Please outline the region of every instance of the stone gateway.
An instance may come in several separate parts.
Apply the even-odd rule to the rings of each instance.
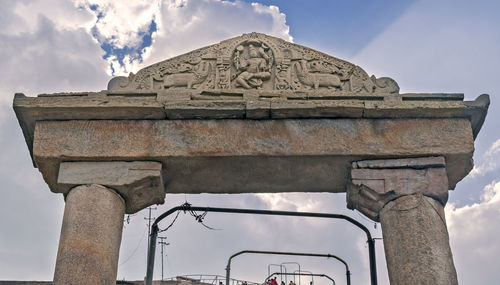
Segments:
[[[136,212],[150,205],[163,203],[167,193],[347,192],[347,208],[358,210],[374,221],[381,221],[389,277],[392,284],[458,284],[449,243],[444,211],[449,193],[473,168],[474,141],[484,121],[489,104],[489,95],[482,95],[473,101],[463,101],[463,94],[401,94],[397,83],[391,78],[370,76],[359,66],[305,47],[262,34],[252,32],[154,64],[126,77],[113,77],[105,91],[49,94],[27,97],[23,94],[15,94],[14,108],[35,166],[41,172],[51,191],[65,195],[66,203],[54,279],[54,284],[111,284],[115,281],[124,214]]]

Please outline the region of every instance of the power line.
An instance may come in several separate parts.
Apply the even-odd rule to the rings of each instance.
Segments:
[[[147,228],[148,226],[148,234],[147,238],[148,242],[148,249],[150,245],[151,225],[151,221],[155,220],[155,217],[152,217],[151,214],[152,210],[156,210],[158,208],[154,207],[150,207],[152,206],[148,207],[148,213],[149,211],[148,217],[144,217],[144,219],[148,221]]]
[[[163,241],[167,239],[167,237],[159,237],[157,238],[161,241],[157,242],[161,245],[161,249],[162,263],[161,261],[162,267],[162,280],[161,278],[162,282],[164,278],[164,264],[163,260],[164,254],[164,246],[166,246],[170,244],[171,243],[167,243]]]
[[[144,238],[144,234],[146,230],[144,230],[144,231],[141,236],[142,236],[138,243],[136,247],[128,258],[121,263],[120,262],[120,266],[124,264],[130,260],[135,254],[140,246],[140,245],[142,242]]]
[[[148,249],[149,247],[149,239],[151,232],[151,221],[155,220],[155,217],[152,217],[151,214],[152,210],[156,210],[158,208],[154,207],[150,207],[152,206],[148,207],[148,211],[149,213],[148,217],[144,217],[144,219],[148,221]]]

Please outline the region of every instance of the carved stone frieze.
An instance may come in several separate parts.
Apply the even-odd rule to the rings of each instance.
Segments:
[[[275,37],[257,33],[246,34],[157,63],[142,69],[135,74],[131,73],[128,77],[121,76],[113,78],[108,85],[108,91],[141,91],[169,89],[206,90],[231,90],[300,91],[314,91],[323,89],[329,92],[376,93],[399,93],[399,87],[395,81],[387,77],[377,78],[369,75],[361,68],[351,63],[296,44],[291,43]]]

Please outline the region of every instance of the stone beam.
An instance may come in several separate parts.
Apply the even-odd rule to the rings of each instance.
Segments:
[[[480,130],[485,118],[490,101],[488,95],[483,94],[473,101],[463,101],[463,94],[439,94],[435,93],[419,94],[385,94],[369,95],[356,93],[334,92],[319,93],[315,91],[302,92],[260,91],[242,91],[236,98],[234,92],[225,93],[221,90],[211,92],[209,97],[206,92],[185,91],[173,90],[155,90],[127,92],[91,92],[42,94],[37,97],[27,97],[20,92],[15,95],[13,106],[23,132],[29,150],[32,155],[36,122],[45,121],[74,120],[157,120],[174,119],[181,120],[204,119],[249,119],[253,120],[315,118],[332,118],[399,119],[462,118],[470,121],[474,139]]]
[[[161,162],[169,175],[163,177],[168,193],[203,193],[288,192],[343,192],[351,161],[388,157],[415,157],[433,155],[443,155],[447,161],[447,176],[453,186],[472,169],[473,138],[469,119],[451,119],[340,119],[262,120],[149,120],[47,121],[37,122],[35,131],[34,152],[35,162],[53,192],[65,192],[56,184],[59,164],[66,161],[130,161],[151,160]]]
[[[349,181],[347,183],[347,208],[358,210],[373,220],[381,222],[388,271],[391,284],[458,284],[456,272],[450,247],[444,212],[444,208],[448,195],[448,182],[446,174],[445,161],[444,157],[421,157],[423,158],[362,161],[353,163]]]

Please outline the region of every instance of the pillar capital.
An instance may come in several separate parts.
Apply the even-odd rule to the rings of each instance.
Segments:
[[[125,200],[126,207],[125,212],[129,214],[134,213],[151,205],[156,204],[160,204],[164,202],[165,193],[161,174],[162,164],[158,162],[150,161],[135,161],[131,162],[118,161],[114,162],[61,162],[59,169],[59,173],[57,182],[58,190],[66,195],[74,187],[80,185],[97,184],[105,186],[114,190]]]
[[[383,207],[389,202],[402,196],[418,194],[433,198],[444,206],[446,204],[448,196],[448,181],[446,173],[445,162],[444,157],[423,157],[419,158],[392,159],[378,160],[369,160],[353,162],[349,180],[346,185],[347,199],[347,207],[350,209],[356,209],[375,221],[380,221],[379,214]]]

